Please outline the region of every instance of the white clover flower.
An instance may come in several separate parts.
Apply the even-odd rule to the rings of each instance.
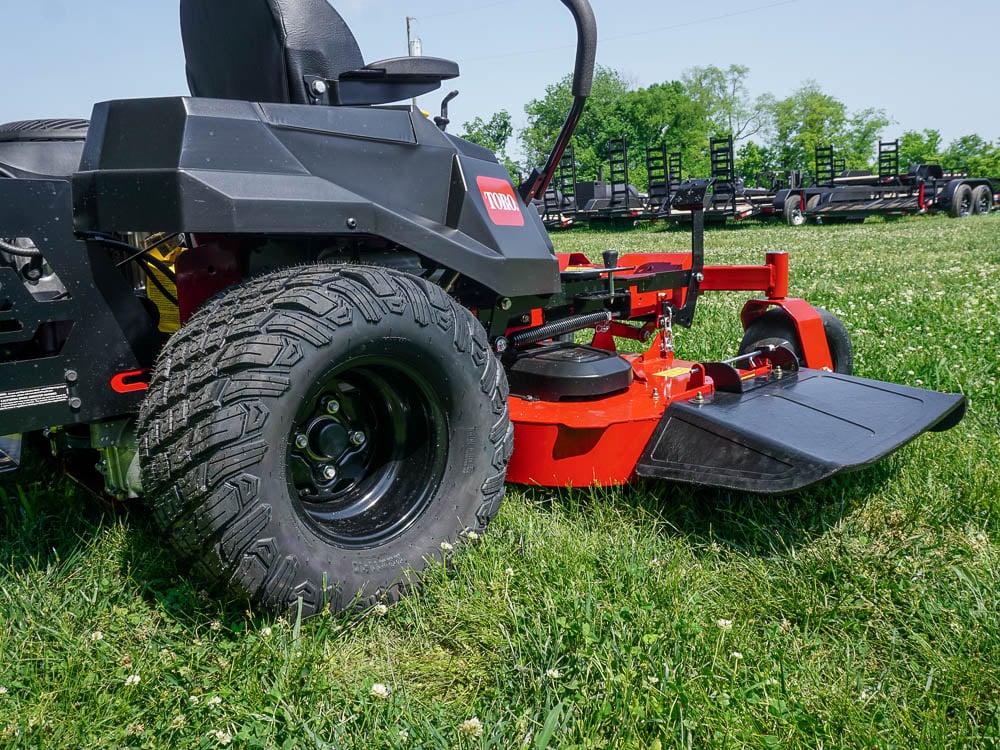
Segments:
[[[731,630],[733,626],[733,622],[729,619],[720,618],[716,622],[717,627],[723,631],[727,631]]]
[[[400,743],[404,743],[408,742],[409,738],[409,732],[404,729],[400,729],[397,734],[397,737]]]
[[[8,694],[8,688],[5,686],[0,686],[0,695],[4,695]]]
[[[272,628],[269,626],[267,626],[263,628],[260,632],[263,637],[270,637],[272,634]]]
[[[210,625],[210,629],[213,631],[220,631],[222,627],[221,622],[217,620],[214,620]]]
[[[654,685],[658,684],[660,680],[659,679],[659,678],[653,675],[649,675],[646,679],[649,684]]]
[[[733,651],[730,655],[730,657],[734,660],[738,661],[743,659],[743,655],[741,652],[737,651]]]
[[[385,616],[388,612],[388,606],[381,603],[374,606],[373,609],[374,614],[378,616]]]
[[[468,540],[474,542],[480,539],[480,535],[474,531],[468,531],[466,535]]]
[[[136,674],[133,674],[127,677],[124,684],[129,687],[138,685],[140,682],[140,675]]]
[[[440,549],[445,552],[449,552],[454,549],[453,545],[446,541],[440,543]]]
[[[186,716],[182,715],[178,715],[172,720],[171,724],[171,728],[175,730],[179,730],[184,728],[187,724]]]
[[[210,697],[206,702],[206,705],[211,706],[216,706],[222,704],[222,698],[217,695]]]
[[[515,573],[514,569],[511,567],[507,567],[504,572],[507,577],[513,577]]]
[[[373,697],[384,700],[389,698],[391,691],[388,685],[381,683],[374,683],[370,690],[370,695]]]
[[[561,671],[557,668],[551,668],[546,670],[546,677],[553,680],[558,679],[562,676]]]
[[[227,746],[231,744],[233,738],[231,734],[223,730],[216,730],[213,732],[209,732],[208,736],[215,739],[220,745]]]
[[[100,631],[95,631],[91,633],[90,638],[91,641],[94,642],[102,641],[104,637],[103,633]]]
[[[473,717],[459,724],[459,731],[464,736],[474,738],[481,736],[483,729],[482,723],[477,717]]]
[[[191,695],[188,700],[191,705],[196,705],[200,703],[200,696],[196,695]]]

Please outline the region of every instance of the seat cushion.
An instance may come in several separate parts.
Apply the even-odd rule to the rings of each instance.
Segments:
[[[187,63],[187,76],[192,96],[276,103],[309,104],[310,100],[305,75],[336,81],[343,72],[364,68],[363,57],[354,36],[340,15],[324,0],[181,0],[180,9],[182,35]]]

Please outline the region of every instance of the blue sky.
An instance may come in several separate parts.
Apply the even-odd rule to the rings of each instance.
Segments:
[[[651,0],[592,0],[600,29],[599,63],[622,72],[639,86],[677,78],[690,66],[742,64],[750,67],[750,91],[784,97],[810,78],[853,110],[881,106],[893,121],[883,136],[891,139],[910,129],[938,128],[946,141],[975,131],[988,140],[1000,140],[1000,98],[997,84],[996,39],[1000,29],[1000,1],[988,0],[955,4],[917,0],[885,2],[854,0],[714,0],[700,3]],[[0,121],[40,117],[88,117],[93,102],[109,99],[187,94],[177,16],[177,0],[3,0],[5,74],[0,89]],[[575,37],[570,15],[559,0],[333,0],[353,29],[367,61],[406,54],[406,16],[415,16],[414,33],[422,39],[423,53],[459,61],[463,76],[453,83],[462,95],[450,105],[455,131],[465,121],[505,108],[523,125],[523,105],[571,70]],[[421,107],[436,114],[439,95],[421,98]]]

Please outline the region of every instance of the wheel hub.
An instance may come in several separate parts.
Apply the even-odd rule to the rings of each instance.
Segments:
[[[347,431],[342,424],[334,420],[319,420],[312,431],[312,436],[309,442],[314,447],[315,451],[319,456],[329,459],[339,459],[347,450],[351,443]]]
[[[288,441],[289,486],[303,513],[325,535],[343,546],[366,547],[377,545],[398,534],[414,522],[426,508],[443,473],[447,457],[447,443],[443,428],[446,423],[441,402],[419,375],[397,362],[380,361],[341,366],[319,380],[311,396],[304,401],[296,416]]]

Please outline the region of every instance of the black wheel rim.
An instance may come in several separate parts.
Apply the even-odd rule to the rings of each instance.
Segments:
[[[350,360],[323,375],[298,410],[288,440],[287,460],[289,489],[303,516],[332,543],[349,548],[369,548],[383,544],[407,530],[426,511],[444,474],[448,449],[445,410],[441,396],[415,370],[399,362],[376,358]]]

